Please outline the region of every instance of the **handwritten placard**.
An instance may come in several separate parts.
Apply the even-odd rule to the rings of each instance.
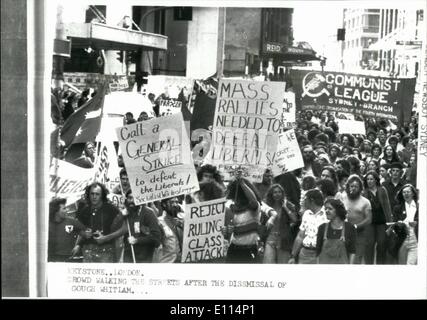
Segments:
[[[275,162],[273,168],[273,174],[276,176],[286,172],[298,169],[304,166],[302,155],[297,141],[294,129],[291,129],[279,135],[278,147],[275,158]]]
[[[189,141],[181,112],[173,115],[136,123],[116,129],[119,142],[134,198],[137,205],[197,191],[199,187],[197,177],[192,159]]]
[[[213,127],[213,138],[209,157],[207,161],[215,165],[228,165],[251,166],[250,171],[257,170],[261,176],[266,167],[273,166],[273,157],[277,147],[278,135],[282,128],[282,121],[281,121],[285,88],[285,82],[267,82],[221,79],[219,85]]]
[[[184,220],[184,232],[183,243],[182,262],[194,262],[204,260],[209,260],[224,257],[224,238],[221,229],[224,225],[226,205],[225,207],[226,199],[215,200],[197,203],[186,206],[186,212]]]

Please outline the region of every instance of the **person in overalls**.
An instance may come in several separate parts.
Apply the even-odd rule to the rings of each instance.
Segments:
[[[356,230],[353,225],[345,220],[347,212],[343,203],[337,199],[329,198],[325,201],[324,205],[326,216],[329,221],[319,226],[316,245],[317,263],[322,264],[353,264],[355,259],[356,245]]]

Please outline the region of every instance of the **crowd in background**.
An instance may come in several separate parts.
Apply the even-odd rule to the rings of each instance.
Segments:
[[[333,113],[316,111],[297,112],[295,131],[304,162],[303,168],[274,177],[271,168],[265,168],[262,182],[254,183],[242,177],[239,170],[231,181],[224,181],[224,174],[214,166],[196,164],[200,190],[193,194],[171,198],[139,206],[135,205],[128,175],[121,154],[117,159],[120,169],[120,184],[110,190],[100,182],[88,185],[75,213],[66,213],[66,199],[51,199],[50,210],[49,261],[118,262],[180,262],[182,253],[184,210],[185,204],[227,197],[227,208],[222,233],[224,237],[224,256],[204,262],[230,263],[365,264],[416,264],[418,252],[418,192],[416,188],[417,167],[418,119],[416,113],[401,127],[389,120],[365,119],[366,135],[339,134],[337,118],[346,116]],[[54,91],[52,97],[61,103],[61,119],[66,120],[73,111],[91,98],[91,92],[87,90],[80,95]],[[74,164],[84,167],[93,167],[96,151],[96,143],[87,142],[82,155]],[[121,210],[106,197],[109,192],[125,196],[125,207]],[[145,111],[135,117],[130,112],[125,115],[124,124],[149,120],[149,115]],[[153,110],[158,108],[152,96]]]

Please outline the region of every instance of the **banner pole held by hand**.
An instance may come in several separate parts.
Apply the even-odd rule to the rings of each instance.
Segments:
[[[133,259],[133,263],[136,263],[136,260],[134,250],[133,244],[130,244],[131,248],[132,255]],[[131,236],[130,226],[128,218],[126,218],[127,225],[128,229],[129,237]]]

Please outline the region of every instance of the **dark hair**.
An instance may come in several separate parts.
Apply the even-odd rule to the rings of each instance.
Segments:
[[[384,147],[382,159],[389,163],[400,162],[399,158],[396,151],[391,145],[388,145]],[[386,155],[386,150],[387,148],[391,148],[392,150],[392,156],[391,160],[388,160],[388,157]]]
[[[318,206],[322,206],[323,204],[324,198],[321,192],[322,191],[320,191],[316,189],[311,189],[306,192],[305,197],[316,205]]]
[[[314,141],[316,136],[321,133],[318,129],[312,129],[308,132],[307,137],[307,138],[312,144]]]
[[[55,215],[58,211],[60,207],[60,205],[65,205],[67,200],[64,198],[54,198],[50,201],[49,206],[49,221],[52,222],[54,221]]]
[[[302,182],[301,186],[303,190],[307,190],[314,189],[315,187],[315,177],[310,175],[306,175],[308,176],[304,176],[303,180],[302,178]]]
[[[354,170],[355,173],[359,174],[360,172],[360,160],[356,157],[353,155],[347,158],[348,163],[349,161],[350,167],[350,173],[352,173],[351,167],[353,166]]]
[[[127,113],[124,115],[129,116],[127,115],[132,116],[133,119],[133,113],[129,112],[125,112]]]
[[[378,149],[381,151],[379,152],[381,156],[382,151],[382,148],[379,144],[375,143],[372,145],[371,152],[373,154],[374,149]]]
[[[412,138],[408,135],[407,135],[403,136],[403,137],[401,142],[404,147],[406,147],[406,146],[409,142],[411,139]]]
[[[217,167],[209,164],[206,164],[202,166],[197,173],[197,177],[199,181],[201,181],[203,176],[203,172],[204,174],[205,172],[213,174],[213,177],[216,182],[221,182],[221,178],[220,174],[217,169]]]
[[[316,182],[316,186],[319,187],[324,197],[333,197],[335,196],[337,187],[335,183],[329,179],[321,179]]]
[[[125,197],[127,198],[132,192],[132,190],[130,189],[125,193]]]
[[[348,153],[349,155],[353,154],[353,149],[352,147],[347,145],[348,146],[343,146],[341,150],[342,155],[344,153],[344,149],[348,149]]]
[[[124,168],[123,167],[120,171],[119,175],[120,179],[123,175],[127,175],[126,176],[128,175],[126,169]]]
[[[342,166],[345,171],[350,172],[350,165],[349,161],[348,161],[345,159],[341,159],[337,161],[336,160],[336,165],[338,165],[338,164]]]
[[[91,204],[90,199],[90,191],[92,187],[100,187],[102,191],[102,200],[104,203],[109,201],[108,200],[107,196],[109,192],[105,185],[99,182],[94,182],[90,184],[85,188],[85,199],[88,204]]]
[[[342,145],[343,138],[346,137],[348,138],[349,142],[349,146],[353,148],[355,145],[355,141],[353,136],[349,134],[343,134],[342,136],[341,134],[340,141]]]
[[[239,194],[243,194],[243,191],[239,184],[239,180],[232,180],[228,185],[226,193],[226,198],[229,199],[234,199],[237,191]],[[258,202],[261,202],[261,198],[256,187],[247,179],[245,178],[241,178],[241,180],[244,180],[247,186],[252,190],[255,195]]]
[[[283,203],[285,196],[285,191],[283,187],[279,184],[274,184],[270,186],[265,195],[265,203],[270,206],[273,206],[274,202],[273,197],[273,193],[274,189],[279,188],[283,195],[282,203]]]
[[[337,217],[344,221],[345,220],[347,215],[347,211],[344,205],[340,200],[332,198],[329,198],[325,200],[324,204],[330,204],[335,210]]]
[[[395,201],[396,199],[399,203],[403,203],[404,202],[403,193],[403,189],[410,187],[413,193],[413,198],[415,202],[418,202],[418,194],[416,189],[412,184],[408,183],[403,186],[402,187],[397,193],[395,197]]]
[[[329,136],[327,134],[323,133],[320,133],[315,136],[315,141],[318,142],[322,141],[323,142],[326,144],[329,144]]]
[[[354,182],[355,181],[357,181],[359,184],[360,191],[363,191],[363,182],[361,178],[357,175],[353,174],[348,178],[345,189],[347,194],[349,194],[350,186],[350,184]]]
[[[337,173],[336,175],[336,170],[331,166],[326,166],[322,168],[321,172],[325,170],[329,171],[330,175],[331,173],[333,183],[336,185],[338,182]]]
[[[367,182],[367,178],[370,174],[371,175],[374,177],[377,186],[380,186],[380,177],[378,173],[376,171],[370,170],[365,174],[363,178],[364,186],[366,188],[368,188]]]
[[[345,178],[347,178],[351,175],[347,172],[349,171],[343,170],[338,170],[336,171],[337,175],[338,182],[340,182]]]
[[[200,183],[199,186],[199,193],[203,193],[204,197],[204,201],[208,201],[218,199],[224,197],[225,192],[221,185],[215,181],[211,181],[209,182]]]

